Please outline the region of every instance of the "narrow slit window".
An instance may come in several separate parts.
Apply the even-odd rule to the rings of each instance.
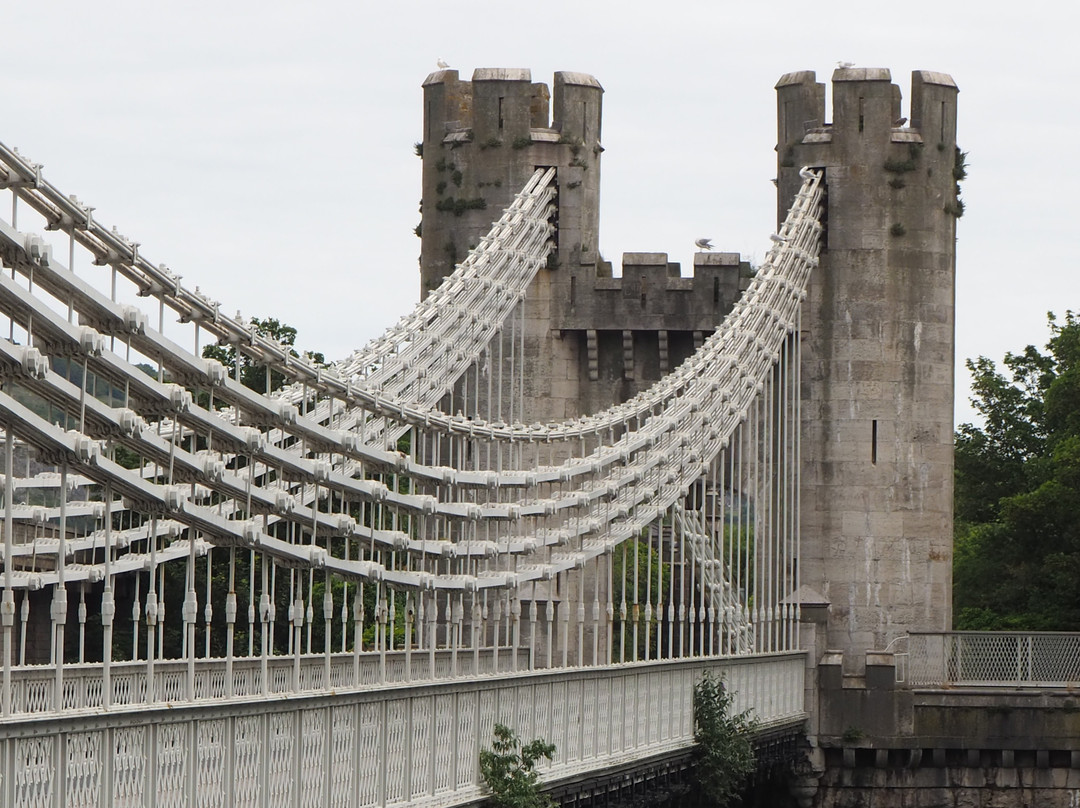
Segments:
[[[719,278],[714,277],[713,288],[713,300],[714,306],[718,306],[720,302],[720,283]]]
[[[501,131],[504,127],[503,108],[503,104],[504,98],[499,96],[498,103],[498,127]]]
[[[864,127],[865,99],[861,97],[860,96],[858,104],[858,131],[863,133]]]
[[[878,422],[875,418],[872,422],[871,459],[872,464],[876,465],[878,453]]]

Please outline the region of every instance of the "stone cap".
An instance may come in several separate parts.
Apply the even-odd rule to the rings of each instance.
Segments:
[[[955,88],[957,86],[953,78],[948,74],[940,72],[922,70],[918,70],[911,73],[914,80],[917,76],[924,84],[935,84]]]
[[[558,71],[555,73],[556,81],[560,81],[564,84],[591,87],[603,91],[602,87],[596,78],[589,74],[581,72],[565,71]]]
[[[694,254],[694,266],[738,266],[740,262],[741,257],[739,253],[725,252],[698,252]]]
[[[478,68],[473,71],[472,81],[518,81],[531,82],[531,70],[527,68]]]
[[[622,258],[622,262],[623,266],[643,265],[644,266],[654,266],[661,265],[666,266],[668,263],[668,254],[663,252],[624,252]]]
[[[773,89],[777,89],[784,86],[797,85],[808,83],[816,83],[816,75],[815,71],[809,70],[805,70],[787,73],[782,76]]]
[[[819,665],[831,665],[842,666],[843,662],[844,654],[843,650],[826,650],[822,655],[818,663]]]
[[[426,86],[444,83],[448,81],[457,81],[460,73],[455,69],[444,69],[430,73],[424,81],[421,86]]]
[[[837,68],[832,75],[833,82],[842,81],[891,81],[891,71],[887,68]]]
[[[799,605],[804,607],[811,606],[827,606],[831,605],[831,601],[810,587],[804,584],[799,587],[796,591],[782,600],[780,603],[785,604]]]

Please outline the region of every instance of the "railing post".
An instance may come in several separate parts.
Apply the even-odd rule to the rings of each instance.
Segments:
[[[15,606],[12,583],[13,533],[13,435],[10,425],[7,424],[5,446],[4,523],[4,590],[2,603],[0,603],[0,618],[3,628],[3,687],[2,704],[3,716],[9,716],[12,711],[12,675],[13,629],[15,617]]]
[[[53,593],[52,610],[53,632],[53,663],[56,668],[56,681],[54,709],[59,711],[64,709],[64,669],[65,647],[65,630],[67,619],[67,596],[65,584],[67,515],[67,464],[66,459],[61,466],[60,525],[59,548],[57,559],[57,569],[58,579]]]

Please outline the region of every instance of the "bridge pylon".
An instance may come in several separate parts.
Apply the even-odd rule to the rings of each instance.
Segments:
[[[823,170],[826,192],[824,245],[803,312],[801,538],[801,581],[830,602],[825,647],[845,651],[848,668],[858,668],[865,651],[884,648],[895,638],[913,630],[942,630],[951,627],[955,231],[958,216],[956,122],[957,86],[946,73],[914,71],[908,112],[901,109],[901,92],[886,68],[839,68],[832,75],[832,121],[826,119],[825,87],[811,70],[786,74],[778,81],[778,207],[781,220],[801,181],[798,173],[804,165]]]

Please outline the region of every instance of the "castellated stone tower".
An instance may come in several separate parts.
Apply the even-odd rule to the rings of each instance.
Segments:
[[[918,70],[912,77],[909,124],[902,117],[900,92],[886,69],[838,69],[833,75],[833,122],[826,124],[825,89],[810,71],[787,74],[778,81],[778,177],[780,220],[798,187],[800,166],[824,169],[827,196],[825,244],[803,315],[801,581],[830,601],[827,647],[848,650],[847,665],[857,667],[862,651],[884,648],[892,639],[912,630],[942,630],[951,628],[955,225],[958,211],[955,180],[957,87],[948,75]]]
[[[560,420],[593,412],[626,399],[672,370],[710,334],[736,301],[747,268],[734,253],[709,253],[696,256],[693,277],[685,278],[664,252],[624,254],[622,278],[613,277],[612,268],[598,253],[602,88],[595,78],[584,73],[556,72],[552,95],[545,84],[533,83],[528,69],[476,69],[471,81],[460,80],[455,69],[433,73],[424,81],[424,102],[421,294],[427,294],[474,247],[538,167],[556,167],[558,191],[556,249],[546,269],[541,269],[528,292],[524,317],[525,408],[512,416],[528,422]]]

